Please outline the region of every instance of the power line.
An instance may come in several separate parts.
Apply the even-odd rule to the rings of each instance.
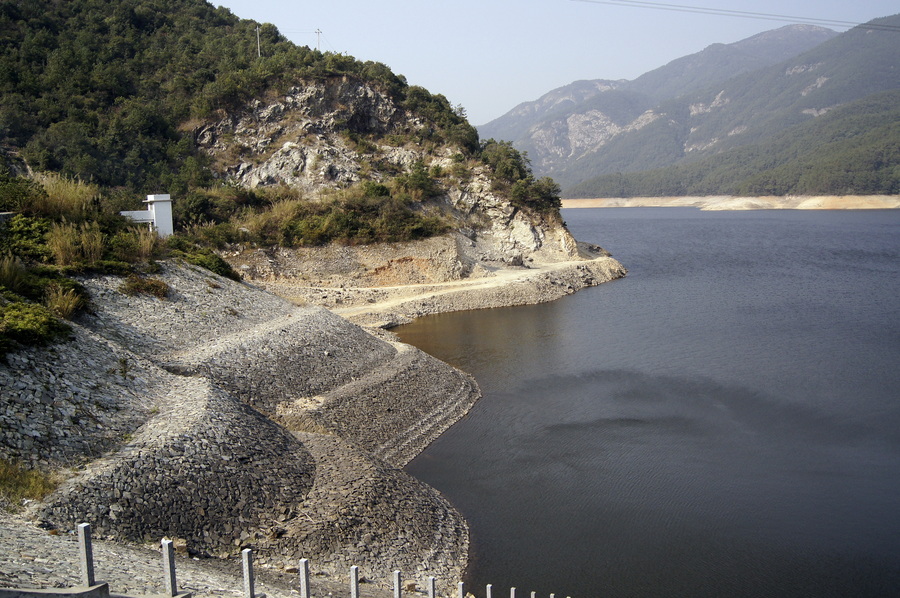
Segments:
[[[701,14],[780,21],[801,24],[810,24],[831,27],[853,27],[864,25],[868,28],[878,30],[900,32],[900,27],[891,25],[879,24],[866,24],[849,21],[813,18],[757,12],[722,9],[655,2],[632,0],[570,0],[578,2],[638,8],[642,8]]]
[[[333,52],[337,53],[337,51],[324,34],[325,33],[318,28],[315,30],[278,30],[282,34],[316,34],[316,49],[321,50],[321,44],[323,40]]]

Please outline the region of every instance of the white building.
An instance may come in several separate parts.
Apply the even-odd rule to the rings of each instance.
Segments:
[[[121,211],[120,214],[137,222],[145,222],[149,223],[152,230],[155,230],[160,237],[168,237],[174,233],[173,219],[171,202],[171,198],[169,194],[159,194],[155,195],[148,195],[144,203],[148,204],[147,210],[135,211]]]

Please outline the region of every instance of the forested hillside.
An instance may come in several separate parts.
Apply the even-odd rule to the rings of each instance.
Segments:
[[[896,193],[900,184],[897,129],[896,94],[885,93],[900,90],[900,14],[855,28],[787,62],[736,77],[719,86],[664,103],[653,110],[659,117],[644,129],[618,139],[568,165],[570,172],[594,173],[603,179],[567,187],[567,196],[598,193],[641,178],[642,182],[622,187],[621,193],[677,195],[683,193],[781,194],[786,193],[864,194]],[[655,170],[638,178],[630,173]]]
[[[535,179],[524,157],[508,144],[480,140],[473,126],[443,97],[411,84],[382,64],[293,45],[274,26],[241,19],[202,0],[75,0],[36,2],[0,0],[0,212],[14,212],[0,223],[0,355],[7,339],[29,343],[55,336],[49,311],[68,318],[84,306],[84,297],[67,276],[90,271],[134,276],[139,292],[164,293],[164,289],[139,287],[157,257],[176,256],[231,276],[237,276],[215,251],[227,247],[282,247],[410,241],[464,228],[471,237],[485,230],[503,230],[516,217],[526,226],[563,228],[559,213],[559,187],[550,179]],[[144,195],[168,192],[174,199],[175,236],[163,242],[118,214],[140,208]],[[237,175],[270,168],[251,182]],[[293,184],[301,173],[306,186]]]
[[[24,2],[5,0],[0,3],[0,138],[7,152],[18,150],[33,169],[58,171],[109,186],[158,187],[178,191],[210,181],[202,156],[194,152],[191,125],[220,111],[232,110],[269,90],[279,90],[302,79],[349,75],[377,83],[402,102],[410,89],[405,80],[380,63],[358,61],[342,54],[324,53],[291,44],[274,26],[241,19],[202,0],[67,0],[63,2]],[[456,116],[444,99],[445,108],[429,114],[444,131],[457,126],[456,139],[473,150],[478,140],[463,119]]]
[[[686,94],[704,90],[713,85],[720,85],[732,77],[781,62],[836,36],[836,32],[816,26],[792,25],[759,34],[732,44],[713,44],[700,52],[677,59],[634,80],[599,80],[579,81],[551,91],[535,101],[523,103],[501,117],[479,127],[479,132],[485,136],[512,141],[517,148],[527,152],[537,172],[554,176],[564,172],[561,182],[571,183],[581,180],[581,171],[567,172],[567,166],[581,157],[590,154],[619,137],[630,137],[653,120],[654,106]],[[668,148],[661,156],[670,154]]]
[[[879,93],[835,109],[816,119],[786,129],[760,143],[739,147],[692,163],[636,173],[619,173],[601,176],[572,187],[565,192],[568,197],[632,197],[730,195],[752,196],[790,195],[900,194],[900,90]]]

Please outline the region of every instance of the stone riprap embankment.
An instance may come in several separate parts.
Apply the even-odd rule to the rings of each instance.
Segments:
[[[152,363],[84,328],[75,326],[70,342],[47,348],[29,348],[6,355],[6,364],[0,364],[0,458],[23,462],[29,466],[47,469],[78,465],[102,455],[119,444],[146,421],[163,391],[154,381],[160,372]]]
[[[460,577],[467,561],[468,537],[464,520],[440,494],[396,469],[465,412],[479,396],[472,378],[411,348],[383,340],[318,307],[294,305],[258,289],[221,278],[194,267],[165,263],[157,276],[171,287],[167,300],[122,294],[116,277],[91,277],[82,281],[93,299],[92,312],[75,323],[75,341],[11,354],[0,374],[12,382],[30,376],[29,384],[3,386],[1,412],[17,417],[19,404],[47,405],[44,411],[32,411],[29,423],[3,429],[2,456],[22,459],[28,452],[37,463],[83,463],[56,492],[29,513],[66,531],[80,521],[91,521],[98,535],[125,540],[149,540],[165,535],[183,539],[195,555],[235,555],[242,547],[254,547],[260,565],[287,566],[306,556],[315,570],[341,574],[354,563],[372,579],[386,583],[392,569],[400,569],[413,581],[433,574],[448,587]],[[29,444],[36,431],[56,428],[58,438]],[[400,385],[385,383],[385,372],[407,381]],[[372,402],[368,410],[357,400],[360,395]]]

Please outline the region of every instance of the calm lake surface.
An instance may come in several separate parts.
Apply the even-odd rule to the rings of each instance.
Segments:
[[[395,330],[402,339],[474,375],[485,394],[474,410],[409,465],[407,471],[442,491],[469,519],[473,536],[469,590],[483,597],[485,583],[493,584],[495,596],[506,597],[510,587],[561,597],[900,596],[900,211],[818,212],[702,212],[691,208],[566,209],[562,212],[576,238],[605,246],[630,270],[627,277],[549,304],[431,316]]]

